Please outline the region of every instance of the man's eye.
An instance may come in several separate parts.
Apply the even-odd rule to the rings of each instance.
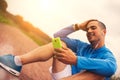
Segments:
[[[97,28],[94,26],[92,26],[91,29],[94,30]]]

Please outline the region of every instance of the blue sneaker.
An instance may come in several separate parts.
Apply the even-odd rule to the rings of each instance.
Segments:
[[[17,66],[14,61],[15,56],[14,56],[10,54],[6,55],[0,56],[0,66],[12,74],[16,76],[19,76],[20,74],[20,72],[22,68],[22,66]]]

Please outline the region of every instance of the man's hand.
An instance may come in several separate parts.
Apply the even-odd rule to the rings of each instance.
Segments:
[[[64,47],[57,49],[55,49],[56,53],[55,52],[55,57],[60,61],[66,64],[71,64],[72,66],[72,64],[75,65],[76,65],[77,60],[77,56],[75,55],[73,51],[68,48],[64,46]]]
[[[84,31],[86,31],[87,24],[92,21],[98,21],[95,19],[92,19],[88,20],[80,24],[78,23],[73,26],[75,30],[80,30],[80,29]]]

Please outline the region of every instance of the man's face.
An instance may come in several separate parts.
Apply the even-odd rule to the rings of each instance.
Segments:
[[[88,40],[90,43],[96,41],[103,40],[105,35],[104,36],[105,32],[105,29],[102,29],[97,21],[92,21],[88,23],[87,28],[87,33],[86,33]]]

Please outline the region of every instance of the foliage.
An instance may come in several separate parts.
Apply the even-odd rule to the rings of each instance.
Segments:
[[[5,11],[6,11],[7,6],[8,6],[5,0],[0,0],[0,10]]]

